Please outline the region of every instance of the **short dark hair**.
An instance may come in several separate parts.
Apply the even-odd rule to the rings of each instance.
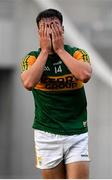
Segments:
[[[47,9],[39,13],[36,19],[37,26],[39,27],[39,23],[42,18],[49,18],[54,17],[58,18],[61,24],[63,23],[63,17],[61,13],[62,12],[57,11],[59,10],[53,9]]]

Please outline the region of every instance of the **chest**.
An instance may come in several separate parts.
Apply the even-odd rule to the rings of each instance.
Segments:
[[[53,56],[55,57],[49,57],[44,68],[43,76],[44,75],[45,76],[64,76],[62,75],[70,74],[70,72],[68,68],[67,67],[63,62],[58,56]]]

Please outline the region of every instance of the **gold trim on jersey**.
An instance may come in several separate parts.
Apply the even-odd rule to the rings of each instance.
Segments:
[[[81,61],[90,63],[90,59],[87,53],[85,53],[87,52],[81,49],[80,49],[76,51],[75,51],[73,55],[74,58]]]
[[[32,66],[35,62],[36,61],[36,57],[34,56],[29,55],[31,56],[28,58],[28,67]]]
[[[32,55],[28,55],[24,58],[23,59],[21,65],[21,72],[25,71],[26,70],[32,66],[35,62],[36,61],[36,57]]]

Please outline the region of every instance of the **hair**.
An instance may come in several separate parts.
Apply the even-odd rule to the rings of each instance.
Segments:
[[[57,11],[59,10],[53,9],[47,9],[39,13],[36,19],[37,26],[39,27],[39,23],[41,19],[46,18],[56,18],[54,17],[58,18],[62,26],[63,21],[63,17],[61,13],[62,12]]]

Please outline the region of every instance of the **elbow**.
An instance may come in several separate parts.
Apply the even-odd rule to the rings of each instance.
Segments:
[[[85,75],[82,79],[83,82],[86,83],[90,80],[91,76],[92,75],[87,74],[89,75]]]
[[[90,71],[86,71],[81,74],[80,80],[84,82],[85,83],[86,83],[90,80],[92,72],[91,69]]]
[[[33,89],[33,85],[30,80],[29,80],[23,77],[25,76],[21,75],[21,80],[24,87],[26,89],[30,91]]]
[[[33,89],[33,86],[31,82],[25,81],[23,83],[24,88],[30,91]]]

